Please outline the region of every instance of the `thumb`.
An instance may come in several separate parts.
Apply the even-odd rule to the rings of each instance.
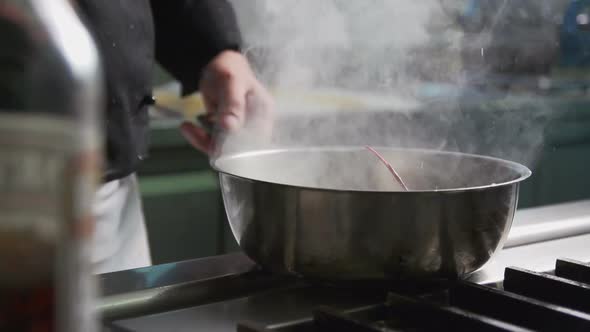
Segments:
[[[183,122],[180,127],[180,130],[185,139],[195,148],[205,153],[209,154],[211,150],[211,138],[205,130],[206,129],[201,128],[190,122]]]

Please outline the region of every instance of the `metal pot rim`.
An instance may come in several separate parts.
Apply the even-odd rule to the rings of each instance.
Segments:
[[[211,166],[216,172],[249,181],[300,189],[315,191],[341,193],[369,193],[374,194],[378,193],[387,194],[414,194],[418,193],[425,194],[451,194],[485,190],[494,188],[514,185],[527,179],[532,175],[532,171],[527,167],[519,163],[494,157],[481,155],[457,152],[407,148],[395,148],[375,146],[374,148],[390,150],[445,155],[453,155],[475,159],[486,160],[505,165],[507,167],[513,169],[516,173],[521,175],[517,178],[509,181],[487,185],[470,187],[428,190],[390,191],[375,191],[347,189],[347,190],[294,185],[254,179],[228,172],[218,167],[217,163],[222,160],[249,157],[293,151],[320,151],[324,150],[335,151],[359,150],[363,147],[349,146],[326,146],[324,147],[308,147],[286,148],[271,149],[247,151],[220,157],[211,161]]]

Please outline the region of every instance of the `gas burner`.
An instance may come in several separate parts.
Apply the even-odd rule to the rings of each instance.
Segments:
[[[251,323],[242,323],[237,327],[238,332],[305,331],[380,331],[436,331],[440,330],[465,331],[590,331],[590,264],[564,259],[558,259],[553,273],[540,273],[514,267],[506,268],[503,282],[496,286],[486,286],[464,281],[455,282],[450,287],[433,292],[411,295],[391,292],[383,303],[343,311],[327,307],[316,308],[313,312],[313,317],[309,319],[266,326],[262,326]]]

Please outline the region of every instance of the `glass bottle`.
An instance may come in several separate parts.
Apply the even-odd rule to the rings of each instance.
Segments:
[[[90,269],[89,248],[93,227],[91,204],[98,178],[102,143],[99,112],[102,101],[102,90],[99,56],[93,40],[77,15],[74,2],[63,0],[1,0],[0,5],[0,145],[0,331],[27,331],[92,332],[98,330],[95,312],[95,283]]]

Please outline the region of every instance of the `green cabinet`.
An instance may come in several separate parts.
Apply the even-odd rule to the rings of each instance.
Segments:
[[[565,114],[551,123],[547,128],[545,135],[545,146],[540,159],[533,169],[533,176],[523,184],[520,199],[520,207],[526,207],[535,206],[586,199],[590,198],[590,108],[580,107]]]
[[[538,167],[534,170],[534,174],[529,181],[524,183],[519,207],[535,206],[586,199],[590,198],[590,177],[588,174],[590,170],[590,144],[582,144],[580,145],[562,146],[550,149],[544,153]]]
[[[153,262],[157,264],[213,255],[229,252],[237,249],[237,245],[227,225],[216,174],[209,167],[208,158],[185,142],[173,123],[165,124],[155,122],[152,127],[152,142],[149,157],[142,166],[139,172],[140,185]]]

